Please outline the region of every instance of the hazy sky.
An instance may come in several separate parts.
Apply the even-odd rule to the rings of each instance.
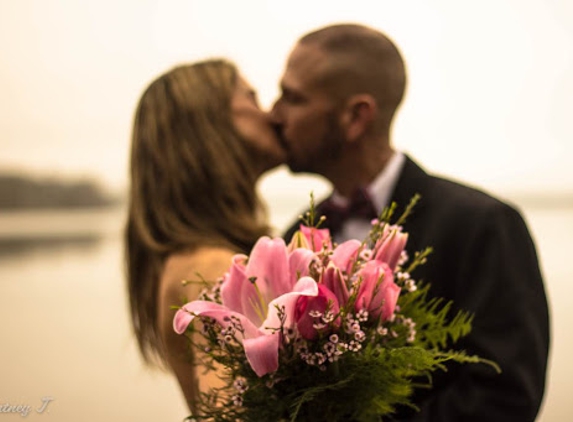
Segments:
[[[310,29],[335,21],[356,21],[379,28],[391,36],[400,47],[408,64],[410,85],[393,134],[395,146],[411,153],[429,169],[497,190],[573,190],[573,122],[573,2],[569,0],[372,0],[368,1],[182,0],[0,0],[0,169],[22,168],[54,175],[95,174],[113,187],[125,187],[127,176],[127,155],[133,110],[144,86],[155,76],[178,62],[223,55],[236,61],[258,91],[263,105],[269,107],[278,93],[277,83],[287,54],[297,38]],[[298,189],[303,182],[282,169],[265,180],[265,186]]]

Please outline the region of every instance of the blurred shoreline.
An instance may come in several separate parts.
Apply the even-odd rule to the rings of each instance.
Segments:
[[[85,247],[92,246],[106,239],[116,238],[120,236],[125,222],[125,207],[121,205],[101,207],[46,209],[41,208],[14,210],[0,210],[0,255],[19,253],[26,250],[36,249],[72,247]]]
[[[62,209],[96,207],[107,207],[117,205],[124,200],[121,196],[112,195],[96,178],[80,178],[68,180],[46,177],[37,177],[23,173],[0,172],[0,211],[7,210],[46,209]]]

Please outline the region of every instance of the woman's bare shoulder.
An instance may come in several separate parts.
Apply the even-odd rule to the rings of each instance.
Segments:
[[[173,298],[176,296],[180,298],[185,297],[191,300],[195,298],[199,293],[201,289],[200,282],[205,281],[211,284],[216,282],[230,268],[233,256],[237,254],[237,252],[227,248],[219,247],[202,247],[195,250],[173,254],[167,258],[162,275],[160,285],[160,290],[163,294]]]
[[[205,278],[217,278],[223,275],[224,272],[228,270],[231,264],[233,256],[238,253],[227,248],[217,247],[203,247],[193,251],[174,254],[169,257],[165,263],[164,272],[164,276],[192,276],[198,272]]]

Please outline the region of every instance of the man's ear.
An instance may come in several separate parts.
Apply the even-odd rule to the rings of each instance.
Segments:
[[[375,100],[370,94],[357,94],[350,97],[346,102],[342,116],[341,123],[346,135],[346,139],[351,142],[354,142],[362,137],[369,129],[373,123],[377,112],[377,105]]]

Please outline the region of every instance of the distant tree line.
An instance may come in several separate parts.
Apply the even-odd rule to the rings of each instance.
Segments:
[[[89,180],[68,181],[52,179],[42,179],[16,174],[0,174],[0,209],[43,208],[68,208],[91,207],[108,206],[118,204],[120,199],[109,194],[95,181]]]

